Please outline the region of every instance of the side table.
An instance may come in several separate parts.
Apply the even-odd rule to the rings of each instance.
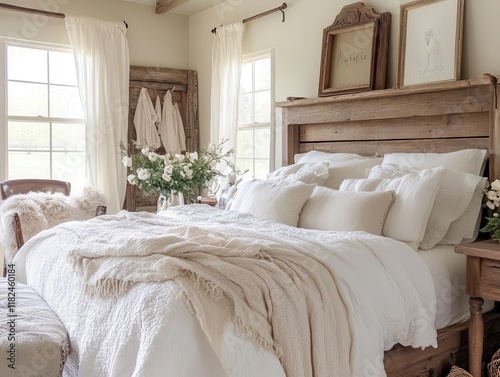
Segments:
[[[467,255],[467,274],[466,291],[470,296],[470,311],[471,313],[469,327],[469,372],[475,377],[481,377],[481,365],[483,349],[483,336],[484,330],[483,326],[482,307],[484,299],[488,299],[500,301],[500,242],[493,240],[485,240],[463,245],[458,245],[454,248],[456,253]]]

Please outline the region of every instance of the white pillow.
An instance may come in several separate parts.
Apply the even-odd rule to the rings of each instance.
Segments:
[[[467,149],[454,152],[444,153],[394,153],[384,155],[383,163],[388,163],[422,169],[441,167],[481,176],[483,174],[487,156],[487,151],[483,149]]]
[[[483,190],[488,184],[486,177],[480,177],[480,178],[476,186],[471,200],[467,208],[460,218],[451,223],[449,228],[446,234],[441,241],[440,244],[461,244],[473,242],[478,236],[481,219],[482,209]]]
[[[318,163],[300,163],[282,167],[268,174],[265,178],[272,179],[284,179],[297,180],[307,184],[313,184],[324,185],[329,173],[328,172],[328,162],[320,162]]]
[[[266,219],[293,226],[297,226],[299,215],[303,206],[312,193],[314,186],[303,183],[299,181],[270,179],[272,180],[255,180],[247,182],[239,188],[230,206],[230,210],[245,213],[249,213],[257,217]]]
[[[298,226],[302,228],[325,230],[354,231],[365,231],[373,234],[380,235],[389,209],[395,198],[394,191],[372,192],[368,192],[360,191],[356,192],[342,191],[317,186],[310,197],[305,204],[300,215]]]
[[[294,162],[296,163],[300,162],[301,163],[316,163],[324,161],[347,161],[353,159],[359,159],[372,158],[370,157],[365,157],[357,154],[343,153],[330,153],[319,151],[312,150],[304,154],[296,154],[294,157]]]
[[[427,224],[435,198],[440,186],[441,176],[445,168],[436,168],[423,170],[416,173],[410,174],[395,178],[377,179],[345,180],[341,185],[340,190],[345,191],[382,191],[393,190],[396,195],[395,200],[388,213],[383,229],[383,234],[388,237],[405,242],[416,248],[418,247],[423,238]]]
[[[421,249],[427,250],[433,247],[441,241],[447,232],[451,223],[463,215],[472,199],[474,193],[478,184],[482,179],[482,177],[449,169],[444,169],[444,173],[441,176],[441,184],[435,199],[427,225],[423,239],[420,244]],[[393,178],[415,173],[421,169],[383,163],[382,165],[375,167],[370,171],[369,178]]]
[[[339,189],[342,182],[346,179],[357,179],[366,178],[371,168],[382,163],[383,158],[371,158],[367,159],[354,159],[346,161],[329,161],[328,176],[324,185],[326,187],[333,189]]]

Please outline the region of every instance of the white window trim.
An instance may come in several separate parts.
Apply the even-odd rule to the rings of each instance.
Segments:
[[[275,170],[275,154],[276,132],[276,126],[275,121],[276,117],[275,96],[275,56],[274,49],[269,49],[247,54],[242,55],[242,64],[248,63],[254,61],[264,58],[266,55],[270,57],[271,64],[270,71],[271,75],[270,104],[271,108],[269,128],[270,128],[270,162],[269,171],[271,172]],[[248,128],[253,129],[259,127],[259,124],[250,124],[246,125],[238,125],[238,129],[243,129]],[[268,127],[267,123],[262,123],[262,127]]]
[[[0,118],[0,181],[7,179],[8,161],[8,151],[7,142],[8,138],[7,131],[8,133],[7,96],[7,50],[8,46],[16,45],[29,48],[37,48],[46,50],[67,52],[72,50],[71,46],[51,43],[47,42],[41,42],[2,37],[0,37],[0,114],[4,114]],[[54,121],[60,121],[68,123],[82,123],[79,121],[75,121],[74,119],[60,118],[49,118]],[[33,117],[15,117],[15,120],[28,120],[33,119]]]
[[[3,114],[0,117],[0,165],[0,182],[6,179],[7,168],[8,164],[7,158],[8,154],[7,148],[7,117],[6,104],[7,106],[6,97],[7,88],[6,69],[6,54],[7,44],[5,38],[0,38],[0,114]]]

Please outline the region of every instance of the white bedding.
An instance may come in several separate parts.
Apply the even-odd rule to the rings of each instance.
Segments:
[[[83,292],[82,283],[65,258],[69,248],[64,247],[64,233],[57,228],[40,233],[26,244],[16,258],[19,280],[26,273],[26,281],[40,293],[67,327],[72,348],[64,375],[86,377],[166,376],[179,377],[206,376],[285,376],[280,364],[272,354],[256,348],[249,340],[238,338],[229,325],[224,331],[224,360],[217,360],[197,320],[183,302],[176,299],[178,287],[175,282],[136,284],[121,298],[88,298]],[[320,256],[336,276],[338,290],[344,301],[352,320],[352,353],[355,367],[350,376],[383,376],[383,352],[398,343],[415,347],[435,346],[436,332],[434,326],[435,318],[432,306],[436,299],[431,273],[421,257],[410,247],[398,241],[361,232],[341,233],[300,229],[257,219],[249,215],[223,211],[204,205],[177,206],[157,216],[209,229],[214,224],[226,226],[228,233],[236,235],[248,228],[262,233],[262,237],[311,243],[311,249]],[[225,375],[221,365],[230,365],[230,369]],[[102,221],[98,218],[89,221]]]
[[[418,254],[424,261],[427,265],[431,273],[434,284],[436,295],[436,299],[432,307],[436,316],[435,321],[435,325],[436,329],[440,329],[450,325],[468,320],[470,316],[469,305],[469,297],[466,293],[466,255],[454,253],[454,245],[438,245],[429,250],[419,250]],[[493,309],[494,301],[486,300],[483,306],[483,312],[487,312]]]

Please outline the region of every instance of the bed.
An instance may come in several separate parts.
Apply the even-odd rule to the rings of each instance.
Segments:
[[[392,89],[317,99],[297,99],[293,97],[277,106],[282,108],[283,133],[283,164],[292,164],[295,155],[313,151],[356,153],[372,156],[395,152],[448,152],[468,148],[481,148],[489,151],[489,163],[485,173],[492,180],[500,177],[499,154],[499,127],[500,119],[497,78],[488,74],[480,78],[449,83],[419,86],[410,88]],[[388,376],[425,376],[446,374],[452,364],[467,367],[467,323],[461,322],[438,331],[438,349],[428,348],[422,351],[397,346],[385,354],[384,363]],[[498,346],[498,315],[490,314],[487,326],[489,333],[485,335],[485,350],[482,359],[487,360]]]
[[[454,253],[452,244],[432,248],[424,255],[399,240],[363,232],[327,232],[258,218],[245,211],[224,211],[204,205],[188,205],[153,214],[124,212],[83,222],[66,223],[30,239],[16,257],[17,277],[36,289],[66,326],[72,349],[64,371],[66,376],[263,376],[444,376],[452,364],[467,366],[467,298],[464,293],[464,258]],[[280,103],[287,143],[285,165],[291,164],[295,155],[315,151],[381,156],[395,152],[450,152],[470,148],[489,151],[489,177],[499,177],[497,134],[498,117],[496,88],[487,77],[475,80],[406,89],[394,89],[334,97]],[[499,347],[500,316],[493,311],[485,315],[486,357]],[[313,191],[298,184],[296,191],[286,193],[286,211],[297,205],[296,194],[307,199]],[[257,199],[251,207],[266,211],[274,202]],[[300,221],[300,212],[285,215],[288,222]],[[232,204],[242,208],[249,203],[248,199],[236,201]],[[177,256],[166,263],[163,254],[173,252]],[[451,305],[438,309],[437,303],[446,301]],[[273,187],[282,192],[277,182]]]

